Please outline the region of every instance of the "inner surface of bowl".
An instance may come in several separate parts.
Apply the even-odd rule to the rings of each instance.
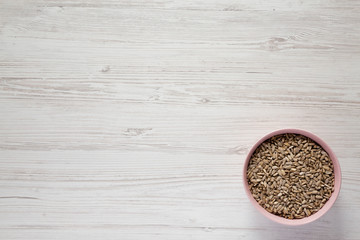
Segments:
[[[244,166],[243,175],[243,179],[245,190],[250,200],[255,207],[264,215],[272,220],[283,224],[292,225],[300,225],[308,223],[313,221],[317,219],[322,216],[325,212],[329,210],[335,201],[339,193],[341,181],[341,175],[340,168],[339,164],[335,155],[332,151],[327,144],[314,134],[302,130],[296,129],[282,129],[268,134],[259,140],[251,149],[246,159]],[[253,196],[250,190],[247,177],[247,173],[250,160],[252,156],[256,150],[262,143],[271,138],[277,135],[281,135],[284,134],[297,134],[302,135],[309,138],[318,144],[328,155],[331,161],[333,166],[334,176],[334,190],[330,197],[322,207],[316,212],[311,215],[309,214],[303,218],[299,219],[289,219],[282,216],[278,216],[269,212],[263,208]],[[281,174],[281,171],[278,173]]]

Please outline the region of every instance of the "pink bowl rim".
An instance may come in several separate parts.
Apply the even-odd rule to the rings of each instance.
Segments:
[[[336,200],[339,194],[341,186],[341,171],[340,166],[338,160],[336,156],[329,146],[320,138],[314,134],[304,130],[296,129],[281,129],[269,133],[256,142],[256,144],[252,147],[247,155],[244,165],[243,172],[243,182],[245,191],[250,201],[255,207],[259,212],[269,219],[275,222],[286,225],[297,226],[309,223],[314,221],[318,219],[322,216],[332,207]],[[247,178],[247,169],[249,161],[253,153],[260,144],[270,138],[276,135],[285,134],[287,133],[300,134],[310,138],[319,144],[329,155],[333,163],[335,179],[334,190],[330,198],[320,210],[311,216],[300,219],[286,219],[282,217],[272,214],[268,212],[262,207],[258,203],[253,197],[249,189]]]

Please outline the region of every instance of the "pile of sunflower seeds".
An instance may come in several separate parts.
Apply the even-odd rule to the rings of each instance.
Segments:
[[[315,142],[307,137],[297,134],[281,134],[273,137],[262,143],[255,151],[251,157],[247,171],[247,178],[250,191],[257,202],[270,213],[289,219],[300,219],[312,215],[322,208],[329,198],[334,190],[334,171],[332,162],[327,153]]]

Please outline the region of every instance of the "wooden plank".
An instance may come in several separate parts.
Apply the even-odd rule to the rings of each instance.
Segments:
[[[360,233],[356,223],[360,221],[360,151],[358,147],[360,140],[360,54],[360,1],[236,1],[232,0],[184,1],[145,0],[121,1],[66,0],[61,2],[51,0],[11,1],[0,2],[0,239],[207,239],[359,239]],[[343,171],[343,184],[339,199],[328,213],[317,222],[296,228],[290,228],[273,223],[256,212],[246,197],[242,185],[242,166],[247,153],[255,141],[272,130],[292,127],[311,131],[323,138],[333,149],[338,157]]]

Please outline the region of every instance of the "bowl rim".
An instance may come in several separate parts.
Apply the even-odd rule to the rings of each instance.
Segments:
[[[271,220],[278,223],[286,225],[297,226],[309,223],[315,221],[321,217],[332,207],[336,200],[339,194],[341,186],[341,171],[339,163],[337,158],[335,154],[331,149],[321,138],[314,134],[310,132],[299,129],[289,128],[287,129],[282,129],[271,132],[267,134],[258,140],[252,147],[248,153],[246,159],[244,163],[243,172],[243,183],[245,191],[250,201],[256,209],[266,217]],[[286,134],[287,133],[300,134],[310,138],[317,143],[328,153],[330,158],[333,163],[334,171],[334,176],[335,180],[334,185],[334,191],[329,199],[325,204],[319,211],[314,214],[304,218],[300,219],[287,219],[273,214],[268,212],[261,206],[258,203],[253,197],[249,189],[249,186],[247,180],[247,170],[250,159],[253,153],[259,145],[268,139],[276,135]]]

